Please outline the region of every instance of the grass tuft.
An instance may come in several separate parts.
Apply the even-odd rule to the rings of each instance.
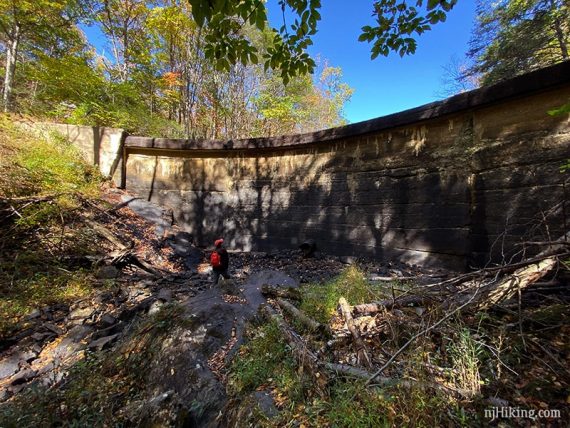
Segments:
[[[366,278],[365,274],[358,266],[351,266],[346,269],[337,277],[330,281],[323,284],[311,284],[306,286],[301,289],[302,297],[302,303],[300,309],[307,313],[321,323],[327,323],[335,312],[338,305],[338,301],[340,297],[345,297],[350,305],[355,305],[373,301],[385,297],[387,292],[385,286],[371,284]]]

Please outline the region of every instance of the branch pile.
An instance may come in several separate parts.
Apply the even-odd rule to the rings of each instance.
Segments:
[[[478,312],[509,312],[519,316],[519,325],[524,321],[520,311],[523,294],[533,290],[534,286],[541,287],[538,291],[548,294],[550,289],[567,293],[566,282],[539,282],[547,276],[555,277],[570,253],[565,242],[551,247],[537,256],[517,263],[478,270],[443,281],[422,286],[417,286],[389,299],[351,306],[343,296],[339,299],[337,313],[331,321],[331,325],[322,325],[297,308],[293,302],[299,299],[297,291],[273,289],[265,286],[262,291],[270,300],[271,307],[264,307],[263,312],[266,318],[276,321],[297,360],[300,367],[312,376],[320,396],[327,394],[326,382],[339,376],[359,379],[369,386],[397,386],[407,388],[420,385],[424,388],[439,390],[464,399],[474,396],[480,390],[478,385],[467,388],[443,380],[453,369],[426,364],[426,370],[434,375],[428,380],[420,380],[407,376],[404,369],[415,347],[428,338],[442,342],[457,333],[450,326],[450,321],[458,319],[473,319]],[[293,326],[303,326],[305,338],[294,330]],[[520,331],[521,339],[525,341],[521,327]],[[314,345],[318,343],[322,344],[318,350]]]

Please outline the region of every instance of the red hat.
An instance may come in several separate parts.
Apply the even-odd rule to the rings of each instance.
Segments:
[[[221,246],[224,242],[224,240],[222,239],[217,239],[214,243],[215,247],[217,247]]]

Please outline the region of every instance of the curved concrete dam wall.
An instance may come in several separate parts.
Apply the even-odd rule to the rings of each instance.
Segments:
[[[570,101],[570,61],[486,88],[458,95],[443,101],[377,119],[314,133],[274,138],[227,141],[176,140],[127,136],[124,145],[123,186],[141,196],[171,208],[178,224],[193,235],[198,245],[211,245],[215,237],[224,236],[230,249],[265,250],[295,247],[307,239],[314,239],[320,249],[332,254],[401,259],[408,262],[444,266],[461,269],[513,254],[523,249],[522,241],[555,240],[568,229],[565,212],[569,189],[564,188],[570,173],[560,173],[561,166],[570,156],[570,120],[568,114],[552,115],[547,113]]]

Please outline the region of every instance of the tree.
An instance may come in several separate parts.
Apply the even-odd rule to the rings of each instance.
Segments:
[[[4,112],[10,111],[11,105],[11,97],[13,89],[17,62],[21,44],[32,41],[46,45],[58,46],[55,40],[60,36],[62,32],[75,30],[75,21],[79,15],[79,9],[75,0],[0,0],[0,41],[5,46],[6,54],[4,82],[2,93],[2,101]]]
[[[285,135],[295,133],[308,132],[347,124],[342,113],[345,102],[349,100],[353,90],[347,84],[342,82],[342,72],[340,68],[328,66],[325,61],[315,83],[310,75],[296,76],[285,86],[279,76],[275,75],[263,81],[261,90],[255,99],[255,106],[260,118],[257,133],[263,136]]]
[[[114,78],[124,83],[128,80],[134,67],[148,52],[148,40],[144,31],[146,19],[150,13],[150,9],[155,2],[143,0],[92,0],[87,3],[90,15],[100,26],[110,43],[114,59],[113,63],[109,65],[109,70]]]
[[[192,7],[192,13],[196,23],[207,32],[205,51],[207,57],[215,61],[221,69],[229,70],[229,66],[238,62],[256,64],[259,60],[260,51],[244,36],[242,30],[247,22],[262,31],[267,28],[267,12],[263,0],[216,0],[188,0]],[[372,43],[371,54],[372,60],[379,55],[387,56],[392,50],[401,55],[413,54],[417,48],[414,37],[430,30],[432,25],[445,21],[447,14],[458,0],[416,0],[412,7],[404,0],[374,0],[372,4],[372,13],[378,25],[362,27],[362,33],[359,40]],[[262,55],[265,69],[278,69],[285,84],[295,75],[314,72],[315,62],[304,50],[313,43],[311,37],[316,34],[321,15],[319,11],[321,6],[320,0],[278,0],[283,12],[283,25],[278,29],[272,28],[272,43]],[[290,24],[286,21],[287,11],[294,16],[294,22]]]
[[[464,75],[465,79],[478,76],[482,85],[489,85],[505,79],[565,60],[569,58],[570,26],[570,0],[503,0],[495,3],[480,1],[477,8],[477,23],[472,38],[468,55],[472,64]]]

